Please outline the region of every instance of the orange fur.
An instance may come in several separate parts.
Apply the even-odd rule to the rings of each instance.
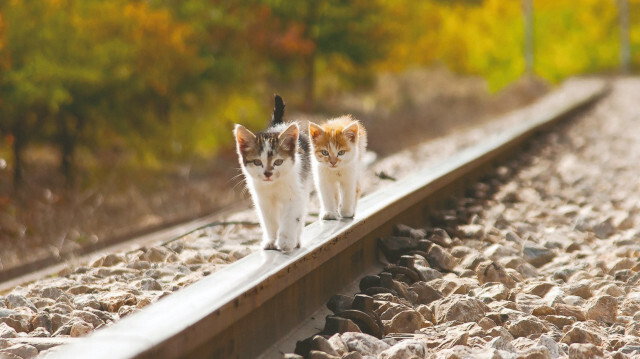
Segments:
[[[329,159],[321,154],[322,150],[326,149],[330,143],[332,145],[349,153],[352,149],[348,136],[342,131],[356,121],[358,129],[357,134],[359,147],[363,149],[366,148],[367,140],[367,135],[364,126],[358,121],[354,119],[349,115],[329,120],[321,125],[319,127],[323,130],[321,131],[313,126],[310,126],[310,136],[314,144],[315,151],[314,152],[317,158],[325,162],[329,162]],[[359,157],[361,157],[364,151],[360,151]]]

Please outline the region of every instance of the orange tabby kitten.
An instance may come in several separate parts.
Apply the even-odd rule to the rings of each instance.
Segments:
[[[328,121],[321,125],[309,122],[309,138],[311,139],[312,167],[314,178],[321,202],[321,209],[320,218],[327,220],[337,219],[338,217],[350,218],[354,216],[357,200],[360,194],[360,174],[363,168],[362,159],[367,147],[367,136],[363,124],[349,116],[344,116]]]

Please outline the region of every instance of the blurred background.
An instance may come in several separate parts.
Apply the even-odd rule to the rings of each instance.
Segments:
[[[287,103],[287,119],[320,119],[349,112],[362,120],[370,131],[370,148],[382,157],[426,139],[442,136],[529,103],[569,76],[588,74],[611,75],[640,69],[640,0],[327,0],[323,1],[245,0],[3,0],[0,4],[0,266],[5,268],[40,256],[60,253],[109,238],[203,215],[245,199],[242,188],[231,132],[234,123],[243,123],[253,130],[263,130],[270,117],[274,92],[282,95]]]

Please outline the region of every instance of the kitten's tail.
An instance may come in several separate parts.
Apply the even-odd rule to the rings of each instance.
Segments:
[[[284,113],[285,104],[282,98],[282,97],[277,94],[275,94],[275,104],[274,108],[271,122],[271,126],[272,126],[284,123],[283,119]]]

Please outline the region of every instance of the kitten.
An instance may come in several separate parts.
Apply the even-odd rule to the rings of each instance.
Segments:
[[[348,116],[343,116],[328,121],[321,125],[309,122],[309,136],[311,140],[312,156],[312,168],[322,207],[320,217],[325,220],[337,219],[339,215],[343,218],[353,218],[357,201],[361,191],[359,181],[361,172],[363,168],[362,158],[366,150],[367,142],[366,132],[362,124]]]
[[[254,134],[241,125],[236,125],[234,132],[240,164],[263,230],[262,249],[278,249],[287,252],[300,246],[300,238],[303,227],[311,185],[309,143],[307,135],[300,133],[297,123],[283,123],[285,104],[280,96],[276,95],[272,119],[268,128],[261,132]]]

